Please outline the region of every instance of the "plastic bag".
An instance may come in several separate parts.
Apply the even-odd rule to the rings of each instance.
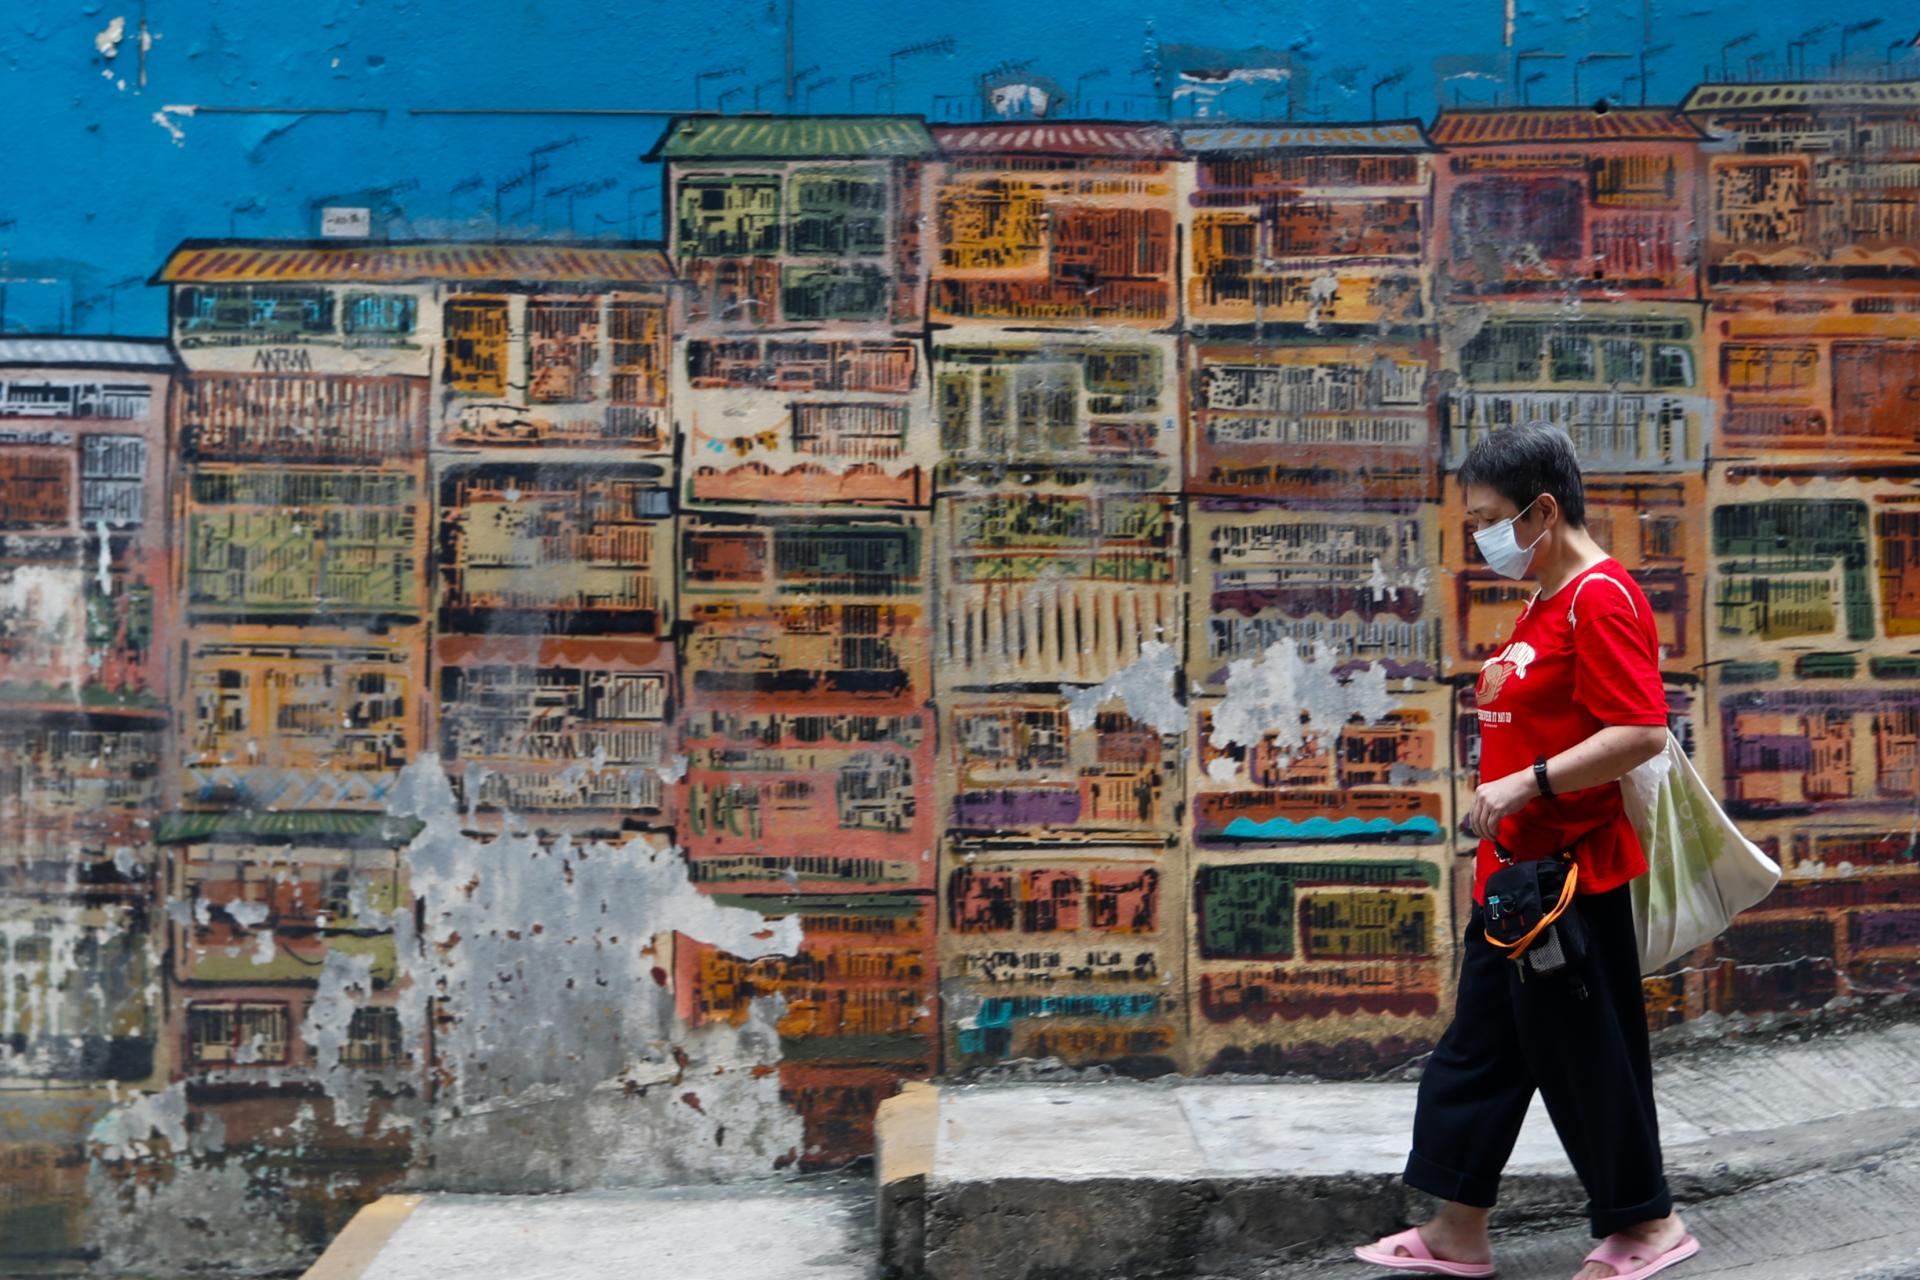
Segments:
[[[1701,778],[1671,732],[1664,752],[1621,779],[1623,805],[1642,843],[1649,871],[1632,882],[1631,892],[1642,974],[1650,974],[1723,933],[1737,914],[1763,900],[1780,879],[1781,868],[1733,824]]]

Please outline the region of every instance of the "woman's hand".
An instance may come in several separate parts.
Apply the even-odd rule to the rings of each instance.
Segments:
[[[1476,791],[1469,818],[1472,833],[1478,838],[1496,839],[1500,821],[1518,810],[1540,793],[1531,768],[1482,784]]]

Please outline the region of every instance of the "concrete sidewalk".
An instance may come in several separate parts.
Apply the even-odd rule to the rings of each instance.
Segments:
[[[306,1280],[869,1280],[876,1276],[972,1280],[1133,1280],[1177,1276],[1208,1280],[1375,1280],[1388,1274],[1351,1261],[1350,1245],[1418,1220],[1429,1203],[1399,1186],[1414,1085],[1174,1081],[912,1088],[882,1109],[876,1181],[844,1176],[714,1187],[529,1196],[390,1196],[360,1213]],[[1670,1273],[1680,1280],[1920,1280],[1920,1023],[1787,1042],[1736,1044],[1691,1051],[1655,1062],[1671,1176],[1704,1253]],[[1566,1280],[1590,1245],[1579,1213],[1583,1197],[1543,1116],[1533,1115],[1523,1135],[1495,1219],[1502,1280]]]
[[[385,1197],[359,1213],[302,1280],[865,1280],[873,1274],[871,1187],[864,1179],[845,1177],[737,1186],[500,1196],[441,1194]]]
[[[1421,1219],[1430,1202],[1400,1185],[1416,1086],[1409,1084],[1234,1083],[1184,1080],[1152,1083],[992,1085],[912,1091],[882,1108],[879,1175],[881,1259],[892,1276],[963,1280],[1260,1273],[1290,1255],[1319,1256]],[[1899,1167],[1920,1141],[1920,1025],[1908,1024],[1793,1043],[1730,1045],[1662,1059],[1655,1068],[1670,1179],[1684,1207],[1839,1168]],[[1504,1182],[1498,1222],[1548,1228],[1578,1223],[1584,1197],[1538,1104]]]

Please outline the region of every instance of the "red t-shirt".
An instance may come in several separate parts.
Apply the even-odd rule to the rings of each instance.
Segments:
[[[1482,666],[1476,690],[1480,739],[1480,779],[1483,783],[1531,768],[1537,756],[1552,757],[1612,725],[1666,726],[1667,704],[1658,664],[1659,638],[1646,596],[1617,561],[1609,558],[1576,576],[1549,598],[1533,597],[1522,613],[1510,641]],[[1500,823],[1499,840],[1519,859],[1547,857],[1571,846],[1579,870],[1578,891],[1595,894],[1620,886],[1647,871],[1642,847],[1624,811],[1618,781],[1550,798],[1537,796]],[[1490,840],[1482,840],[1477,853],[1474,900],[1483,903],[1486,879],[1500,865]]]

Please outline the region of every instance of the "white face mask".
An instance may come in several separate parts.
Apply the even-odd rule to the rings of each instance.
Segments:
[[[1513,517],[1504,519],[1472,534],[1476,545],[1489,567],[1503,577],[1517,580],[1527,576],[1536,547],[1545,534],[1545,529],[1526,547],[1519,546],[1514,531],[1515,522],[1538,501],[1537,497]]]

